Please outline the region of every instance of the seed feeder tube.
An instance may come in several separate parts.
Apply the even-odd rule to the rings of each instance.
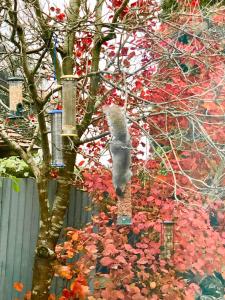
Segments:
[[[76,123],[76,94],[77,76],[71,75],[65,75],[61,77],[62,83],[62,95],[63,107],[62,128],[62,136],[70,136],[74,137],[77,136]]]
[[[64,161],[63,163],[62,142],[62,138],[61,134],[62,128],[62,110],[53,110],[48,113],[51,115],[51,140],[52,160],[52,164],[50,164],[54,167],[61,168],[65,166]]]
[[[117,206],[118,210],[117,217],[117,225],[122,226],[131,225],[132,223],[132,210],[131,191],[131,185],[132,184],[128,183],[125,190],[124,195],[123,197],[118,197]]]
[[[161,230],[161,258],[164,259],[169,259],[173,256],[174,250],[174,224],[176,224],[172,221],[163,221],[161,225],[162,225]]]
[[[23,96],[22,92],[23,90],[23,81],[24,81],[22,77],[10,77],[9,79],[8,77],[9,87],[9,107],[12,112],[14,112],[17,110],[18,104],[21,104],[22,106]]]

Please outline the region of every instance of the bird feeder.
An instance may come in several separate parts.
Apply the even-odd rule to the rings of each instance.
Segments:
[[[161,258],[164,259],[169,259],[173,256],[174,250],[174,222],[172,221],[163,221],[161,225]]]
[[[22,92],[23,88],[23,78],[19,77],[12,77],[8,79],[9,85],[9,106],[10,110],[14,112],[17,110],[18,104],[20,104],[22,105],[23,96]]]
[[[62,136],[77,136],[76,125],[76,94],[77,76],[71,75],[65,75],[61,77],[62,83],[62,95],[63,107],[62,126]]]
[[[128,183],[125,190],[123,198],[118,196],[117,206],[118,210],[117,217],[117,225],[131,225],[132,223],[132,212],[131,193],[131,185],[132,184]]]
[[[62,110],[53,110],[48,113],[51,115],[51,140],[52,160],[52,166],[60,168],[65,166],[63,162],[62,145],[62,138],[61,134],[62,128]]]

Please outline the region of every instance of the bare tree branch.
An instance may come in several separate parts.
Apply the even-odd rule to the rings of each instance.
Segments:
[[[100,139],[109,135],[111,133],[108,131],[106,132],[105,132],[96,136],[95,136],[82,140],[81,139],[78,145],[82,145],[86,143]]]

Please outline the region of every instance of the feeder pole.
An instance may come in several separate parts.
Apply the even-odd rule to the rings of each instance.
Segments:
[[[78,77],[75,75],[65,75],[61,77],[62,85],[62,101],[63,105],[62,128],[62,136],[70,136],[75,137],[77,136],[76,121],[76,91],[77,81]]]

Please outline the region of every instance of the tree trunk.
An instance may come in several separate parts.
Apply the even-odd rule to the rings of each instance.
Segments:
[[[35,251],[35,258],[33,270],[32,293],[31,300],[48,300],[49,294],[54,273],[53,265],[56,260],[55,251],[55,247],[59,238],[59,236],[63,227],[64,219],[69,203],[69,197],[71,185],[71,180],[73,177],[74,165],[76,156],[76,152],[72,151],[68,148],[69,139],[65,139],[64,148],[64,156],[65,168],[61,169],[59,176],[57,179],[58,183],[57,190],[52,208],[50,208],[48,196],[48,186],[47,173],[43,171],[42,175],[38,180],[38,186],[40,210],[40,225],[38,238]]]
[[[51,285],[52,280],[54,273],[52,263],[55,258],[54,252],[55,246],[52,240],[50,232],[51,225],[50,220],[51,213],[48,196],[48,186],[47,171],[43,170],[41,176],[37,180],[38,192],[39,196],[40,214],[39,233],[36,245],[35,253],[33,270],[32,293],[32,300],[48,300],[49,292]]]
[[[45,255],[47,251],[43,248],[44,249],[39,249],[35,255],[35,258],[33,270],[33,279],[32,296],[31,300],[48,300],[50,288],[51,288],[51,284],[54,273],[53,267],[52,264],[52,259],[47,255]]]

